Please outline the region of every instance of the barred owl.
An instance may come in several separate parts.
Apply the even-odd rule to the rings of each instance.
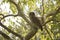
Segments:
[[[31,22],[32,22],[36,25],[37,25],[39,29],[40,27],[41,31],[43,30],[42,25],[40,20],[36,17],[34,12],[30,12],[29,15]]]

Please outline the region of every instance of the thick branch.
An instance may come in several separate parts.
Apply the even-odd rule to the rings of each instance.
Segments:
[[[13,0],[8,0],[15,5],[18,11],[18,15],[23,17],[24,15],[22,10],[19,5],[14,2]]]
[[[14,32],[8,28],[0,22],[0,26],[1,26],[7,30],[9,32],[10,32],[16,36],[17,36],[22,39],[24,38],[20,35]]]
[[[58,7],[58,9],[49,13],[47,13],[43,16],[47,17],[55,15],[59,13],[60,13],[60,7]]]
[[[52,18],[48,18],[50,19],[44,23],[43,22],[43,26],[49,22],[53,20],[53,18],[56,14],[60,13],[60,6],[58,9],[52,12],[48,13],[45,15],[43,16],[46,17],[52,16]]]
[[[12,40],[10,37],[1,31],[0,32],[0,33],[3,37],[7,39]]]
[[[37,33],[38,29],[36,28],[32,29],[28,34],[27,36],[26,34],[25,40],[29,40],[30,39]]]
[[[0,15],[4,16],[5,15],[1,14]]]

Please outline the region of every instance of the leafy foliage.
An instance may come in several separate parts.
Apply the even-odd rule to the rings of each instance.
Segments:
[[[26,40],[30,40],[28,39],[33,40],[53,40],[51,39],[56,40],[60,40],[60,8],[59,10],[60,6],[60,0],[3,0],[0,5],[0,15],[1,13],[0,18],[0,22],[2,22],[2,24],[6,26],[2,27],[1,24],[0,25],[2,28],[0,29],[0,30],[8,35],[9,35],[9,37],[11,37],[12,40],[21,40],[17,37],[20,37],[22,40],[22,36],[25,37]],[[42,20],[41,18],[43,27],[44,30],[42,32],[41,30],[34,27],[32,27],[37,25],[34,25],[34,24],[30,22],[29,15],[29,14],[31,11],[35,12],[36,16],[40,16],[38,17],[39,19],[41,15]],[[0,35],[0,39],[4,40],[5,39],[1,36]],[[44,25],[44,21],[45,23],[46,21],[50,21],[49,22]],[[29,35],[30,36],[33,35],[30,39]],[[12,34],[10,36],[10,34],[11,32]],[[16,36],[11,36],[12,35],[14,35]],[[7,6],[6,4],[7,2]],[[6,6],[3,6],[4,5]],[[18,15],[15,15],[16,14]],[[34,33],[36,34],[33,34]]]

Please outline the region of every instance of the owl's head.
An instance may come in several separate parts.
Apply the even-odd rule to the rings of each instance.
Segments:
[[[35,16],[35,13],[34,12],[30,12],[29,15],[30,16]]]

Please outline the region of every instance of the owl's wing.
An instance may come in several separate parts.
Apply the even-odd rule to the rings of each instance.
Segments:
[[[39,25],[39,27],[42,31],[43,29],[42,25],[41,20],[39,20],[36,16],[35,19],[35,23],[38,27]]]

